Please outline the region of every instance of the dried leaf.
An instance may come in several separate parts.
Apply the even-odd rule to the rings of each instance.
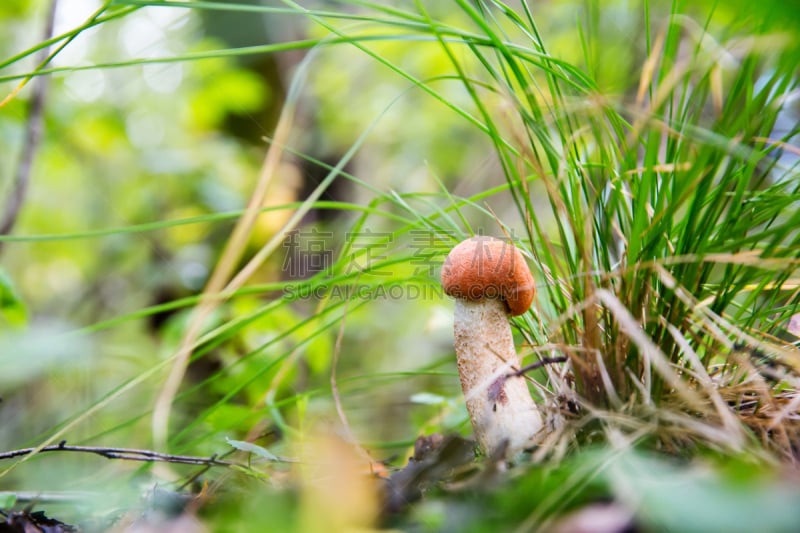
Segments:
[[[441,436],[419,437],[415,446],[415,456],[410,459],[406,467],[394,473],[387,481],[383,507],[384,512],[389,514],[398,513],[410,503],[420,499],[425,490],[434,485],[447,479],[457,468],[473,462],[475,458],[475,442],[456,435],[450,435],[443,438]]]

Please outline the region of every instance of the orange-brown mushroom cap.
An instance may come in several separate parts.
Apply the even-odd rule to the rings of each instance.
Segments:
[[[441,277],[444,292],[452,297],[470,300],[477,300],[485,298],[502,298],[512,315],[521,315],[529,309],[535,295],[535,285],[532,275],[520,250],[511,244],[495,238],[483,236],[476,236],[460,243],[451,250],[443,265]]]

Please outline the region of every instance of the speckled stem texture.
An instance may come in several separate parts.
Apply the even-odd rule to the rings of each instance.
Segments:
[[[532,446],[534,437],[542,425],[542,419],[538,408],[531,396],[524,378],[520,376],[503,378],[508,374],[520,368],[520,361],[516,353],[507,310],[504,303],[497,299],[486,299],[475,301],[456,299],[454,320],[455,348],[462,388],[477,440],[487,454],[492,454],[508,439],[507,457]]]

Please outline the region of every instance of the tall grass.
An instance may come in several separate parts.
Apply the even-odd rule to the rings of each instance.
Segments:
[[[793,458],[792,437],[797,429],[787,418],[796,385],[797,352],[785,330],[797,307],[798,226],[797,125],[782,127],[778,121],[791,123],[798,78],[790,52],[796,44],[787,35],[764,33],[719,37],[703,26],[712,20],[697,22],[677,9],[656,15],[647,5],[640,16],[647,33],[645,61],[637,67],[638,86],[621,95],[604,93],[593,77],[600,69],[601,43],[588,39],[601,33],[597,17],[579,17],[583,61],[571,64],[549,55],[529,6],[513,9],[500,2],[455,2],[479,31],[479,37],[468,36],[429,16],[421,2],[417,3],[430,35],[435,36],[473,100],[480,126],[492,140],[525,227],[527,244],[536,262],[544,290],[537,319],[544,323],[544,334],[528,320],[521,325],[535,345],[547,344],[570,357],[574,388],[564,381],[565,373],[551,372],[555,394],[576,394],[586,409],[603,425],[626,415],[628,426],[647,419],[660,439],[738,448],[753,435],[785,457]],[[500,97],[515,112],[509,118],[486,103]],[[466,51],[483,68],[469,71],[460,58]],[[784,368],[778,377],[759,374],[763,366]],[[537,195],[545,195],[547,210],[533,203]]]
[[[797,311],[798,199],[795,99],[798,81],[792,55],[797,43],[789,35],[760,26],[748,34],[717,35],[711,31],[715,11],[687,13],[676,2],[668,12],[646,3],[638,16],[645,30],[640,64],[634,65],[635,82],[621,94],[605,92],[598,83],[604,64],[600,4],[587,3],[576,25],[583,57],[572,63],[550,54],[528,3],[515,8],[500,2],[454,2],[469,21],[469,30],[431,16],[425,4],[416,2],[416,11],[391,9],[380,3],[363,3],[379,27],[403,27],[422,40],[435,38],[451,62],[454,75],[474,100],[470,111],[447,100],[428,83],[369,49],[368,45],[318,14],[310,14],[313,20],[432,95],[484,132],[493,145],[523,223],[524,243],[535,260],[542,289],[538,310],[518,323],[538,353],[545,347],[570,356],[570,371],[550,371],[550,399],[576,396],[592,420],[633,429],[645,422],[669,448],[688,442],[737,449],[756,439],[786,458],[794,459],[791,416],[798,363],[795,338],[786,332],[790,317]],[[475,205],[449,197],[458,214]]]

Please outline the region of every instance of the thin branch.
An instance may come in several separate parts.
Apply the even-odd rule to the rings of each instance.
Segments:
[[[27,192],[35,154],[41,141],[43,129],[43,113],[44,109],[49,77],[41,76],[34,83],[31,97],[24,142],[19,163],[14,178],[3,217],[0,221],[0,235],[6,235],[11,232],[18,218]],[[58,0],[53,0],[50,7],[45,26],[44,39],[48,40],[53,36],[55,16]],[[40,58],[44,61],[48,60],[49,48],[43,48],[40,53]],[[0,241],[0,251],[4,244]]]
[[[503,392],[503,387],[507,380],[514,377],[519,377],[531,371],[542,367],[549,364],[553,364],[567,362],[568,358],[564,356],[543,358],[541,360],[525,366],[516,371],[499,376],[489,387],[488,392],[489,396],[492,401],[500,396]]]
[[[202,468],[198,469],[192,474],[189,475],[181,484],[177,486],[176,491],[181,492],[190,486],[198,479],[215,466],[212,464],[205,464]],[[234,453],[239,450],[232,448],[222,454],[214,456],[219,460]]]
[[[526,373],[542,367],[546,365],[551,364],[563,363],[568,361],[568,357],[561,356],[555,357],[543,358],[540,360],[531,364],[524,366],[517,371],[506,375],[506,378],[522,376]]]
[[[63,441],[57,445],[46,446],[40,449],[34,448],[26,448],[0,453],[0,460],[8,459],[28,455],[35,452],[74,452],[94,454],[110,459],[116,459],[146,462],[162,462],[178,464],[204,465],[209,467],[216,466],[222,466],[229,467],[234,466],[248,468],[245,464],[218,459],[216,455],[205,457],[167,454],[149,450],[122,448],[92,447],[86,446],[69,446]]]

